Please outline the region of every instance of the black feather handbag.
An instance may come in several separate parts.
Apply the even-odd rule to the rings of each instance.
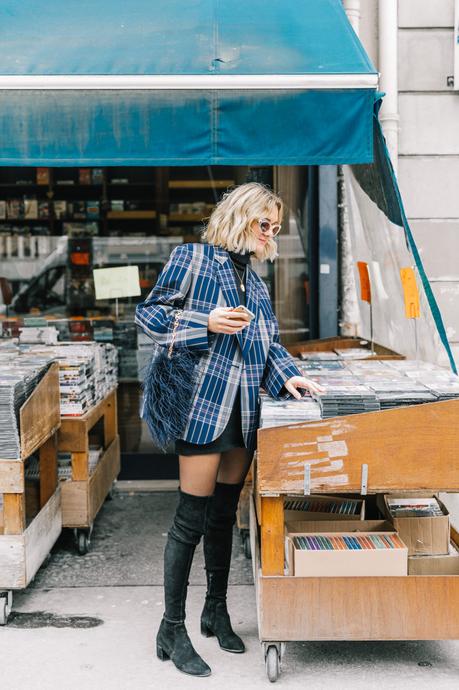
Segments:
[[[164,451],[168,445],[180,437],[187,424],[193,400],[193,394],[197,380],[196,367],[200,357],[189,350],[181,348],[174,348],[177,330],[182,310],[177,310],[175,317],[171,342],[168,348],[164,347],[159,354],[153,356],[147,370],[143,385],[143,405],[141,415],[147,424],[154,443]]]

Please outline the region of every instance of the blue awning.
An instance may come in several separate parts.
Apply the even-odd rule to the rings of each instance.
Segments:
[[[130,0],[65,0],[3,0],[0,6],[2,49],[0,56],[0,165],[237,165],[362,163],[372,161],[372,116],[377,73],[348,22],[340,0],[286,0],[271,2],[264,0]]]

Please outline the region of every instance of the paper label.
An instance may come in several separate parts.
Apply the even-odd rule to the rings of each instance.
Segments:
[[[357,263],[359,274],[360,279],[361,297],[362,301],[367,301],[365,302],[371,303],[371,287],[368,266],[366,262],[359,261]]]
[[[97,300],[106,299],[111,299],[134,296],[140,296],[141,293],[139,279],[139,271],[138,266],[124,266],[120,267],[99,269],[94,269],[93,274],[94,278],[96,298]]]
[[[411,319],[420,317],[420,309],[419,294],[414,271],[411,267],[400,268],[400,273],[403,291],[404,292],[405,312],[406,318]]]

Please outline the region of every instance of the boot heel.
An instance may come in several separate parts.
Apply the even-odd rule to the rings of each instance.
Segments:
[[[157,656],[161,661],[165,661],[170,659],[169,655],[167,654],[166,653],[161,646],[157,644]]]
[[[207,625],[201,622],[201,634],[206,637],[208,638],[214,636],[214,634],[207,626]]]

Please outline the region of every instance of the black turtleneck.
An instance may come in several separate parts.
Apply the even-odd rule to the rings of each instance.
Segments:
[[[244,272],[243,284],[246,286],[247,267],[250,263],[251,255],[250,253],[240,253],[229,251],[229,255],[233,263],[233,269],[235,274],[240,303],[241,304],[246,305],[246,292],[243,292],[240,287],[241,277]]]

